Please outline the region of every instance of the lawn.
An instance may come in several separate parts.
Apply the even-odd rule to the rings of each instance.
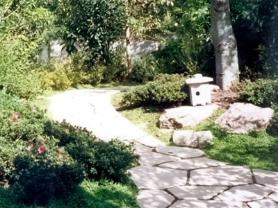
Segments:
[[[136,188],[131,185],[126,185],[118,184],[106,181],[96,182],[92,182],[85,180],[77,189],[75,193],[74,193],[66,199],[62,200],[58,200],[52,201],[44,208],[52,208],[134,208],[138,207],[136,203]],[[12,191],[6,190],[0,188],[0,208],[34,208],[37,206],[28,206],[21,204],[15,202]]]
[[[278,171],[278,136],[271,136],[266,131],[256,132],[248,134],[234,134],[226,133],[217,126],[214,122],[215,119],[225,111],[223,109],[215,112],[212,116],[195,127],[191,129],[198,131],[205,130],[211,130],[214,136],[214,139],[212,144],[204,149],[208,157],[233,164],[238,165],[245,165],[251,168],[255,168]],[[150,134],[157,137],[163,141],[165,141],[170,144],[171,134],[162,132],[156,125],[162,109],[154,107],[138,107],[140,108],[126,109],[120,109],[119,112],[129,120],[143,129]],[[113,99],[113,103],[116,108],[119,108],[120,98],[121,100],[121,94],[117,94]],[[191,128],[184,128],[187,129]]]

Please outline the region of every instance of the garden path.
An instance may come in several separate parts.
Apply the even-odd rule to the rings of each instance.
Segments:
[[[91,131],[100,138],[106,140],[117,138],[124,141],[131,141],[135,142],[136,153],[140,155],[140,166],[133,168],[129,171],[132,179],[139,189],[138,202],[141,208],[224,208],[228,207],[257,208],[278,208],[278,173],[269,171],[259,170],[253,170],[246,167],[238,166],[233,166],[217,161],[206,158],[203,151],[196,149],[166,146],[157,139],[147,134],[132,124],[115,110],[111,104],[111,96],[119,91],[116,90],[99,90],[73,90],[58,94],[50,98],[49,112],[55,120],[61,121],[65,120],[71,124],[86,128]]]

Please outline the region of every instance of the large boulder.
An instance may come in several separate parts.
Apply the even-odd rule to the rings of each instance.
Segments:
[[[264,129],[269,125],[274,113],[274,111],[270,108],[263,108],[256,106],[252,104],[244,103],[235,103],[231,105],[229,109],[216,120],[216,123],[220,125],[221,128],[230,133],[247,133]]]
[[[214,104],[210,104],[212,105],[200,106],[194,106],[196,107],[190,106],[185,106],[174,108],[166,109],[164,113],[160,116],[158,123],[159,128],[164,128],[168,129],[173,128],[182,128],[188,126],[194,126],[198,124],[204,120],[210,117],[217,108],[218,110],[218,106]]]
[[[176,145],[181,146],[196,148],[202,148],[209,144],[212,141],[213,137],[212,133],[209,131],[203,131],[195,132],[191,130],[177,130],[176,132],[175,130],[172,136],[173,143]]]

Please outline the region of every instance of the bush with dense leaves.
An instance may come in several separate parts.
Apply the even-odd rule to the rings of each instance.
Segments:
[[[278,80],[264,79],[259,79],[253,82],[249,81],[248,80],[245,87],[240,96],[240,100],[253,103],[253,104],[265,107],[269,107],[273,104],[278,103]]]
[[[63,164],[56,164],[52,161],[48,159],[42,158],[35,158],[29,155],[23,156],[17,156],[14,162],[15,169],[13,172],[13,176],[10,182],[14,191],[15,195],[19,201],[21,201],[27,204],[31,204],[35,203],[39,205],[43,205],[47,203],[50,199],[63,197],[71,193],[75,189],[77,185],[81,183],[84,177],[82,170],[79,166],[73,163]]]
[[[136,82],[143,83],[147,82],[148,81],[152,81],[154,78],[161,70],[159,69],[158,62],[155,58],[153,54],[145,54],[135,60],[131,74],[129,74],[129,79]]]
[[[149,82],[145,85],[136,87],[125,93],[121,102],[122,107],[134,107],[144,105],[172,105],[179,104],[185,101],[188,97],[185,91],[185,77],[178,75],[158,75],[154,81]]]

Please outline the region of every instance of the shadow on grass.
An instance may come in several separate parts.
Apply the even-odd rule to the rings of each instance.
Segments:
[[[75,192],[71,194],[65,199],[53,200],[46,206],[43,207],[48,208],[104,208],[123,208],[121,207],[130,208],[137,208],[136,199],[136,188],[130,184],[126,185],[118,184],[106,181],[98,182],[84,181],[76,190]],[[15,198],[11,189],[6,189],[0,188],[0,208],[36,208],[36,205],[27,206],[21,203],[17,203]]]
[[[232,164],[239,165],[246,165],[252,168],[264,169],[278,171],[278,137],[274,137],[270,135],[264,131],[258,132],[254,132],[247,134],[234,134],[226,133],[215,124],[207,125],[207,129],[211,130],[215,137],[213,144],[212,144],[205,149],[206,152],[211,158],[228,162]]]

